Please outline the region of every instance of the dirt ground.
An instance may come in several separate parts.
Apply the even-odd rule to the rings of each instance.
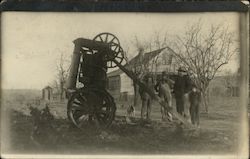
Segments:
[[[201,129],[194,131],[187,129],[181,129],[178,125],[176,121],[172,122],[160,122],[160,111],[159,106],[153,105],[152,116],[153,120],[151,124],[142,124],[136,120],[133,124],[127,124],[123,117],[126,108],[121,108],[118,104],[117,117],[109,129],[102,130],[91,127],[82,130],[72,127],[66,116],[66,103],[54,102],[50,104],[51,111],[56,118],[53,122],[54,128],[44,130],[37,139],[32,139],[31,136],[34,125],[28,109],[26,105],[15,102],[4,103],[2,109],[5,114],[8,112],[9,124],[9,128],[10,145],[6,144],[4,151],[7,153],[25,153],[82,154],[134,154],[138,155],[143,154],[217,154],[233,154],[237,153],[239,123],[240,110],[238,102],[238,98],[215,98],[210,99],[209,114],[201,113]],[[136,107],[136,116],[139,117],[140,108]],[[43,104],[37,107],[44,108]]]

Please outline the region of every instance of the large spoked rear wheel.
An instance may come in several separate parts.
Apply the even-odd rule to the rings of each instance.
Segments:
[[[71,97],[68,103],[67,108],[67,114],[70,121],[77,127],[81,129],[81,128],[85,128],[93,125],[98,127],[99,128],[105,128],[109,126],[112,122],[114,120],[116,108],[114,101],[112,97],[108,92],[104,90],[90,89],[86,90],[82,89],[74,93]]]

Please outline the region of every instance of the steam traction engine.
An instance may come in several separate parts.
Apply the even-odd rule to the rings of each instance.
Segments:
[[[92,40],[81,38],[76,39],[74,42],[75,46],[73,55],[71,63],[71,67],[68,82],[68,91],[70,95],[70,98],[68,102],[67,111],[68,118],[72,121],[74,125],[80,128],[83,125],[93,122],[105,127],[110,125],[115,116],[116,107],[114,101],[113,97],[108,93],[106,89],[107,81],[107,68],[113,68],[117,66],[113,61],[117,61],[120,65],[123,61],[124,57],[123,51],[120,45],[119,41],[113,34],[107,33],[101,33]],[[82,84],[81,88],[76,89],[77,80]]]
[[[164,100],[160,98],[134,75],[135,74],[122,65],[124,58],[124,53],[119,41],[117,37],[112,34],[108,33],[102,33],[95,36],[93,40],[81,38],[76,39],[74,42],[75,45],[71,63],[71,67],[68,80],[68,93],[70,97],[68,102],[67,109],[67,114],[70,121],[76,126],[80,128],[84,125],[88,125],[89,123],[93,123],[103,127],[109,126],[114,119],[116,110],[116,108],[113,97],[108,93],[106,89],[107,81],[107,68],[113,68],[117,66],[127,75],[135,82],[141,87],[157,102],[162,106],[166,107],[178,120],[182,121],[185,125],[190,125],[186,120],[175,111],[168,107]],[[83,85],[81,88],[76,88],[77,80]]]

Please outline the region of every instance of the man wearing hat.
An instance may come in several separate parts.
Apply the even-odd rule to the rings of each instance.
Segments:
[[[180,67],[178,70],[178,75],[175,81],[174,87],[174,91],[176,102],[176,108],[178,113],[184,116],[185,116],[184,109],[185,111],[184,107],[186,103],[185,102],[187,101],[185,97],[185,93],[186,94],[189,92],[190,86],[191,81],[184,68]]]

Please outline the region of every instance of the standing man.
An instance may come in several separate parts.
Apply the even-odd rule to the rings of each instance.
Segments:
[[[144,89],[140,87],[139,90],[139,91],[141,98],[142,102],[141,113],[141,119],[143,120],[145,119],[149,121],[151,120],[150,116],[151,114],[151,110],[152,100],[150,96]],[[154,91],[154,87],[153,78],[149,75],[148,74],[143,77],[143,82],[153,91]]]
[[[183,77],[185,82],[184,97],[183,102],[184,100],[184,117],[186,117],[189,121],[190,117],[190,113],[189,108],[190,110],[190,104],[189,95],[192,90],[192,86],[193,84],[188,73],[186,72],[185,72]]]
[[[185,96],[184,96],[187,92],[187,83],[188,83],[187,81],[188,79],[186,75],[185,76],[186,72],[183,68],[179,68],[178,71],[178,75],[175,81],[174,87],[174,91],[176,102],[176,108],[178,113],[184,116],[184,104]]]

